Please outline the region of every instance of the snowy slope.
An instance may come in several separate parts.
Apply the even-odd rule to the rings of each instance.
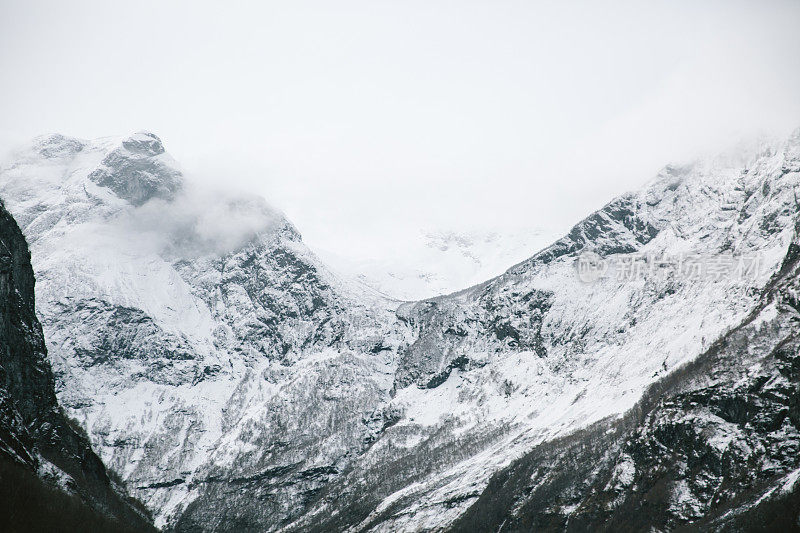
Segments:
[[[389,297],[407,301],[419,300],[453,292],[469,287],[501,274],[511,266],[527,258],[550,243],[557,236],[551,231],[522,228],[497,228],[489,230],[483,228],[468,230],[436,229],[421,230],[416,238],[395,241],[392,250],[382,253],[380,257],[363,259],[343,257],[335,253],[321,249],[314,249],[325,262],[343,276],[353,278]]]
[[[56,136],[37,139],[0,169],[0,193],[31,242],[39,288],[37,302],[59,384],[59,398],[86,427],[99,454],[156,513],[158,522],[179,530],[306,529],[406,530],[447,528],[476,501],[493,474],[544,441],[565,435],[634,406],[647,386],[702,353],[755,307],[760,289],[779,267],[792,236],[794,200],[800,162],[800,133],[783,143],[766,143],[753,152],[700,161],[684,168],[667,167],[640,191],[620,197],[574,227],[566,236],[498,277],[452,295],[404,304],[384,297],[363,284],[332,273],[305,246],[293,226],[261,200],[202,190],[180,172],[155,135],[142,133],[131,137],[85,141]],[[575,261],[588,250],[616,264],[630,257],[696,257],[711,268],[696,277],[660,268],[644,268],[629,279],[610,270],[593,284],[580,281]],[[722,263],[756,257],[759,269],[746,275],[719,271]]]
[[[800,486],[796,483],[800,469],[800,389],[798,321],[800,276],[800,209],[795,209],[795,235],[780,268],[759,296],[759,302],[747,317],[690,363],[650,386],[641,400],[624,417],[613,417],[545,446],[536,447],[495,475],[474,505],[452,526],[455,531],[494,530],[519,531],[538,530],[673,530],[691,524],[693,530],[734,531],[788,531],[796,529],[800,504]]]
[[[236,442],[241,431],[250,439],[249,425],[272,405],[281,406],[286,401],[284,387],[296,387],[330,370],[326,364],[347,363],[385,341],[373,330],[380,320],[394,321],[383,299],[334,278],[302,244],[295,228],[258,198],[227,197],[188,186],[175,162],[165,153],[157,136],[141,133],[128,138],[111,138],[88,142],[56,136],[37,139],[2,170],[2,193],[29,236],[39,288],[38,303],[63,404],[85,425],[104,461],[122,474],[133,491],[159,513],[159,524],[186,502],[194,476],[210,476],[222,464],[249,460],[255,469],[263,458],[252,457],[253,442]],[[389,395],[378,356],[367,363],[377,368],[364,384],[366,396]],[[294,364],[305,351],[329,351],[316,366],[310,361]],[[355,403],[352,424],[358,425],[370,402]],[[349,438],[358,443],[365,429],[357,427]],[[352,443],[332,452],[335,461]],[[268,426],[253,438],[267,438]]]
[[[65,416],[56,399],[53,374],[47,359],[43,334],[34,309],[34,278],[28,247],[18,226],[4,206],[0,203],[0,480],[0,527],[3,531],[102,530],[141,532],[154,530],[148,519],[129,499],[123,488],[111,480],[105,467],[91,449],[88,439],[74,422]]]
[[[751,311],[761,288],[780,265],[792,235],[795,208],[793,190],[798,181],[800,134],[783,145],[765,146],[746,163],[726,157],[681,168],[667,168],[640,192],[620,197],[576,226],[566,237],[500,277],[462,293],[409,306],[400,312],[416,331],[416,341],[401,356],[396,377],[397,392],[392,404],[406,411],[408,419],[398,423],[376,444],[346,483],[361,486],[353,492],[370,495],[369,504],[359,500],[358,507],[375,509],[361,514],[361,527],[381,530],[442,528],[478,498],[490,475],[538,443],[553,439],[632,407],[647,385],[697,356]],[[634,253],[659,257],[675,254],[699,255],[712,265],[721,257],[759,257],[757,275],[702,275],[698,278],[647,269],[632,280],[605,277],[592,284],[578,282],[575,269],[576,255],[586,250],[612,258]],[[409,456],[423,454],[435,464],[444,463],[432,476],[407,469],[378,485],[360,482],[389,460],[377,461],[375,456],[401,457],[395,449],[410,441]],[[339,496],[323,502],[298,529],[319,521],[337,528],[336,518],[325,522],[332,509],[348,509]],[[451,432],[459,450],[447,450],[440,441],[443,430]]]

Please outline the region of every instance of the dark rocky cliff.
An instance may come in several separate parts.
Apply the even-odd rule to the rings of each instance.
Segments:
[[[53,375],[47,359],[42,330],[34,311],[34,278],[27,244],[14,219],[0,203],[0,509],[0,531],[153,531],[144,514],[120,491],[116,490],[103,464],[91,449],[87,437],[61,411],[55,396]]]

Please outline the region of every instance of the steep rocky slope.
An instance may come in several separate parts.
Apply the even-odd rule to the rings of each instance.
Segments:
[[[800,135],[795,134],[788,142],[765,145],[744,159],[727,156],[682,168],[667,168],[640,192],[621,197],[577,225],[566,237],[494,280],[456,294],[401,307],[398,314],[414,331],[414,342],[399,352],[392,406],[405,416],[385,432],[349,475],[333,483],[296,528],[338,529],[357,523],[359,529],[443,529],[477,501],[491,475],[544,442],[549,442],[633,407],[647,386],[693,360],[758,306],[760,292],[780,266],[793,232],[794,194],[800,168]],[[643,258],[633,276],[611,269],[593,283],[580,283],[575,270],[576,259],[584,252],[596,253],[619,266],[627,257]],[[699,272],[675,267],[682,262],[702,265]]]
[[[0,203],[0,508],[0,529],[7,531],[30,531],[37,530],[84,531],[88,528],[97,530],[152,531],[145,514],[114,487],[103,464],[92,451],[87,438],[63,413],[56,400],[53,377],[46,355],[42,331],[34,311],[34,277],[27,245],[16,222]]]
[[[800,241],[796,235],[779,271],[765,288],[754,311],[695,360],[650,386],[642,399],[622,417],[611,417],[573,435],[542,445],[496,474],[479,498],[451,529],[458,531],[490,530],[495,531],[572,531],[671,530],[683,527],[705,530],[790,531],[800,529],[800,365]]]
[[[181,531],[300,530],[441,530],[452,526],[489,496],[500,472],[570,435],[634,408],[648,387],[700,357],[762,305],[764,289],[780,268],[793,235],[794,193],[800,168],[800,136],[682,167],[667,167],[641,191],[622,196],[581,222],[565,237],[499,277],[461,292],[414,303],[393,302],[331,273],[305,246],[290,222],[259,200],[226,192],[205,193],[183,175],[155,135],[140,132],[132,137],[86,141],[55,136],[37,139],[0,169],[0,191],[32,244],[33,262],[40,284],[37,300],[63,404],[86,429],[103,460],[120,472],[128,488],[154,512],[158,524]],[[590,252],[613,266],[589,284],[580,281],[575,262]],[[628,259],[638,259],[632,271],[622,270]],[[700,265],[689,272],[674,265]]]
[[[237,528],[225,509],[251,523],[269,524],[303,510],[297,503],[345,466],[375,432],[375,423],[363,423],[389,395],[391,376],[388,353],[403,339],[394,329],[393,304],[332,276],[303,245],[293,225],[257,198],[201,190],[185,182],[178,167],[151,133],[86,142],[55,135],[37,139],[2,170],[2,191],[29,237],[40,287],[38,301],[63,404],[87,429],[103,459],[123,476],[129,488],[157,514],[159,526],[179,515],[184,506],[202,494],[213,497],[221,487],[236,491],[251,478],[279,494],[250,508],[222,494],[214,520]],[[241,492],[242,500],[259,496],[253,492]]]

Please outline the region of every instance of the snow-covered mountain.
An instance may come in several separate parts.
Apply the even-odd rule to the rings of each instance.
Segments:
[[[88,141],[52,136],[37,139],[0,168],[0,193],[29,240],[38,283],[37,302],[62,404],[84,425],[101,459],[120,473],[129,490],[152,509],[158,525],[181,531],[302,530],[440,530],[459,526],[490,498],[499,476],[541,449],[636,407],[644,392],[707,352],[764,304],[763,292],[784,263],[793,236],[796,211],[794,189],[800,180],[800,131],[785,142],[766,142],[754,152],[666,168],[640,191],[619,197],[575,226],[565,237],[495,278],[457,293],[416,302],[399,302],[328,270],[284,217],[258,199],[204,190],[183,175],[154,134]],[[513,509],[527,486],[538,483],[536,470],[507,500]],[[589,258],[597,265],[589,279],[575,269]],[[559,506],[562,516],[582,499]]]
[[[780,269],[765,287],[756,306],[742,321],[690,363],[650,386],[644,396],[625,416],[608,418],[583,430],[534,449],[495,475],[476,503],[450,528],[455,531],[487,531],[576,530],[587,531],[646,530],[669,531],[684,528],[703,531],[796,531],[800,509],[800,372],[798,293],[800,281],[800,233],[796,233]]]
[[[393,340],[385,336],[394,318],[389,303],[333,277],[303,245],[294,227],[257,198],[227,197],[187,186],[176,163],[164,152],[160,139],[148,133],[135,136],[86,142],[54,135],[38,139],[2,170],[2,192],[30,239],[39,289],[36,295],[63,406],[86,427],[101,458],[124,477],[132,491],[156,511],[159,525],[221,479],[255,476],[276,463],[295,465],[284,472],[285,498],[277,498],[273,515],[295,508],[296,491],[312,490],[322,482],[309,474],[317,465],[342,463],[372,429],[361,422],[387,394],[391,384],[385,360]],[[308,445],[269,451],[262,445],[285,440]],[[338,412],[341,420],[330,419],[330,410]],[[333,436],[332,423],[342,434]],[[296,401],[309,394],[309,402]]]
[[[314,249],[325,263],[330,266],[340,275],[358,280],[381,293],[396,299],[408,301],[420,300],[454,292],[474,285],[501,274],[511,266],[531,256],[554,240],[553,231],[515,227],[509,228],[458,230],[448,229],[422,230],[413,238],[394,240],[392,249],[381,253],[379,258],[349,258],[323,249]]]

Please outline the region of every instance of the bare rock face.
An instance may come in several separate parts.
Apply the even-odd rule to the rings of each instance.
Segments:
[[[168,200],[173,198],[181,184],[181,173],[171,165],[171,160],[164,153],[164,148],[159,138],[151,133],[138,133],[121,141],[121,146],[109,152],[103,160],[100,166],[89,175],[89,179],[101,187],[107,187],[120,197],[137,206],[155,198]]]
[[[56,401],[53,376],[47,358],[42,330],[34,311],[34,277],[27,245],[16,223],[0,203],[0,477],[2,484],[0,499],[3,509],[0,526],[10,531],[58,529],[65,531],[77,531],[86,527],[132,531],[149,531],[153,529],[143,511],[135,509],[120,487],[116,491],[101,461],[92,451],[87,438],[64,414]]]
[[[0,169],[0,190],[30,241],[39,288],[36,296],[61,403],[86,430],[103,461],[119,472],[125,486],[153,512],[158,526],[178,531],[309,530],[417,530],[596,527],[623,522],[631,512],[648,518],[642,528],[728,523],[726,512],[793,471],[793,354],[778,350],[793,346],[794,269],[798,138],[767,143],[738,158],[717,158],[665,169],[640,191],[619,197],[575,226],[566,236],[500,276],[457,293],[417,302],[396,302],[331,272],[305,245],[290,221],[260,200],[223,191],[206,193],[181,174],[155,135],[87,141],[53,137],[37,140]],[[590,255],[598,268],[591,279],[580,278],[575,266]],[[685,262],[699,263],[700,271],[682,269]]]

